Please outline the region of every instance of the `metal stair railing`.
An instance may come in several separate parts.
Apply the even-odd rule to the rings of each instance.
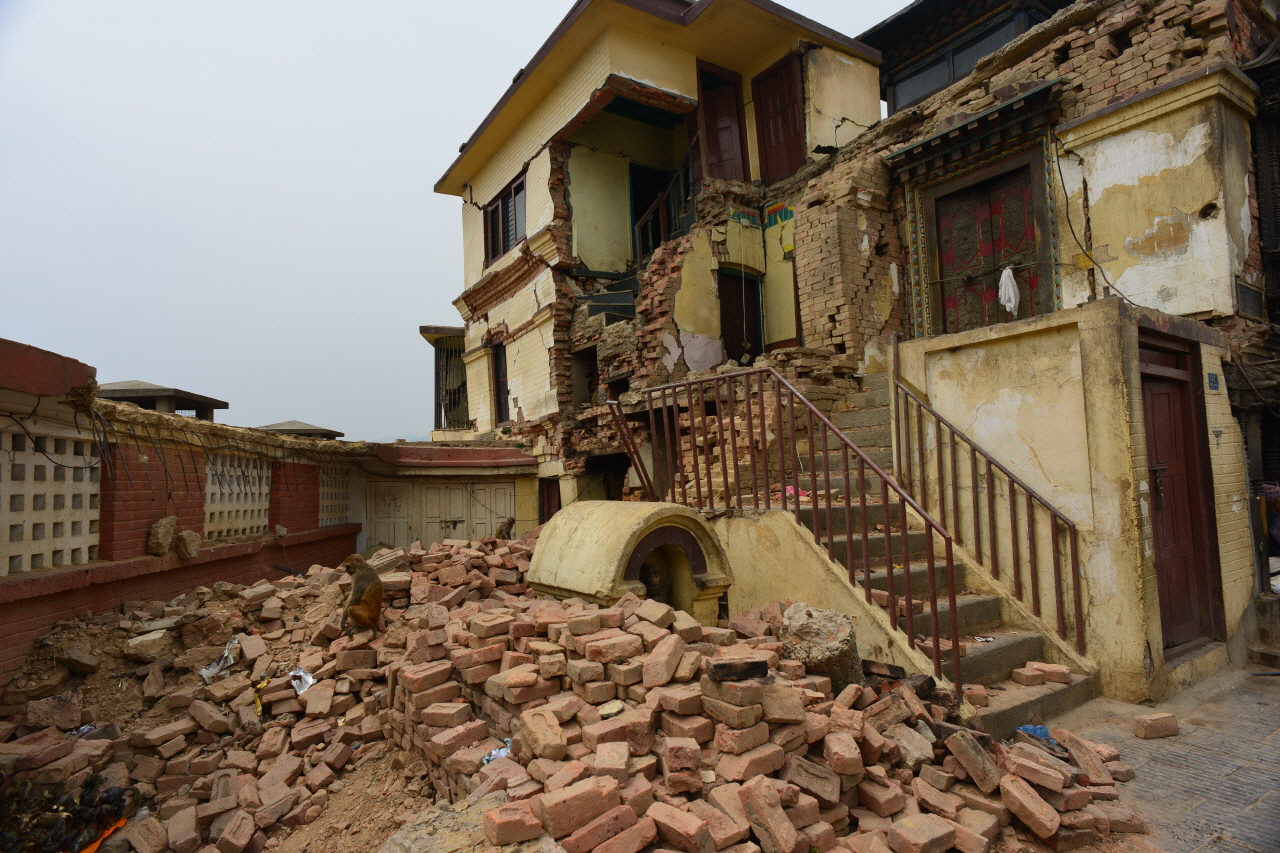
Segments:
[[[639,444],[620,402],[608,401],[617,430],[649,500],[671,502],[706,510],[771,509],[793,512],[801,525],[806,508],[811,514],[815,540],[837,564],[839,545],[844,544],[843,562],[851,583],[862,586],[867,602],[873,603],[872,570],[885,572],[887,599],[883,602],[895,627],[905,633],[909,646],[918,648],[915,606],[922,600],[913,587],[912,568],[923,562],[929,588],[922,592],[930,607],[925,652],[933,659],[935,677],[943,677],[943,661],[950,650],[953,686],[962,691],[956,580],[952,535],[892,476],[883,470],[773,367],[763,367],[640,390],[642,425],[646,420],[654,463],[652,472],[639,453]],[[924,523],[923,558],[913,555],[908,517],[909,510]],[[940,596],[947,600],[951,642],[942,638],[938,604]],[[935,539],[942,545],[941,566],[935,560]],[[882,534],[881,554],[873,556],[873,546]],[[937,579],[938,568],[945,568],[945,584]],[[899,614],[905,617],[905,631],[899,621]]]
[[[956,541],[973,555],[975,564],[1001,581],[1003,552],[1012,581],[1015,598],[1026,604],[1028,591],[1033,615],[1041,617],[1043,587],[1050,583],[1058,636],[1066,641],[1073,632],[1077,652],[1085,654],[1083,599],[1078,550],[1078,530],[1074,522],[978,445],[895,377],[892,385],[895,468],[903,486],[920,505],[934,508],[943,525],[955,533]],[[1072,632],[1068,630],[1064,593],[1064,551],[1068,566],[1072,603]],[[1007,527],[1002,520],[996,504],[1005,503]],[[1047,544],[1052,576],[1044,563],[1044,551]],[[961,492],[969,490],[969,500],[961,500]]]

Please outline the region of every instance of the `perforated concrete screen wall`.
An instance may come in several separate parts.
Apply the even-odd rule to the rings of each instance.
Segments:
[[[71,428],[44,427],[38,432],[0,431],[0,575],[66,565],[76,565],[97,559],[100,486],[98,449],[91,439]]]
[[[232,454],[211,454],[207,461],[207,478],[205,510],[205,535],[208,540],[224,539],[262,534],[267,530],[271,485],[271,464],[268,460]]]

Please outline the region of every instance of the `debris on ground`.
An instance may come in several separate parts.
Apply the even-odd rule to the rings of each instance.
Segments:
[[[382,574],[387,630],[343,636],[338,628],[351,577],[327,567],[245,586],[220,583],[165,602],[131,602],[120,612],[58,624],[2,696],[0,754],[5,798],[26,783],[78,798],[88,785],[132,786],[146,807],[103,843],[103,853],[193,853],[210,845],[223,853],[361,850],[443,850],[451,831],[460,851],[488,846],[607,853],[667,850],[784,853],[841,848],[861,852],[1019,849],[1038,840],[1067,851],[1119,832],[1144,831],[1142,819],[1120,804],[1115,783],[1134,776],[1113,750],[1058,729],[1022,731],[1007,746],[960,724],[957,692],[892,665],[859,658],[850,620],[801,602],[771,602],[712,628],[668,604],[628,594],[608,608],[582,599],[538,598],[525,582],[537,531],[519,540],[452,541],[377,552],[368,561]],[[207,685],[200,673],[216,662],[219,675]]]

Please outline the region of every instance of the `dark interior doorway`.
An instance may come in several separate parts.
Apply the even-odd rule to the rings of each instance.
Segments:
[[[741,362],[745,356],[750,361],[763,352],[763,332],[761,282],[759,277],[745,271],[721,267],[717,272],[720,304],[721,338],[727,358]]]

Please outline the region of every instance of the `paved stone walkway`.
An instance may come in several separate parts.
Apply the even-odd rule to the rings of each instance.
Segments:
[[[1180,720],[1179,736],[1154,740],[1139,740],[1132,735],[1132,716],[1136,713],[1151,713],[1153,709],[1116,703],[1103,721],[1078,726],[1075,730],[1084,737],[1116,746],[1123,761],[1136,767],[1137,778],[1120,786],[1121,800],[1139,806],[1152,826],[1151,842],[1172,853],[1280,853],[1280,677],[1250,677],[1204,701],[1185,709],[1160,707],[1154,710],[1175,710]]]

